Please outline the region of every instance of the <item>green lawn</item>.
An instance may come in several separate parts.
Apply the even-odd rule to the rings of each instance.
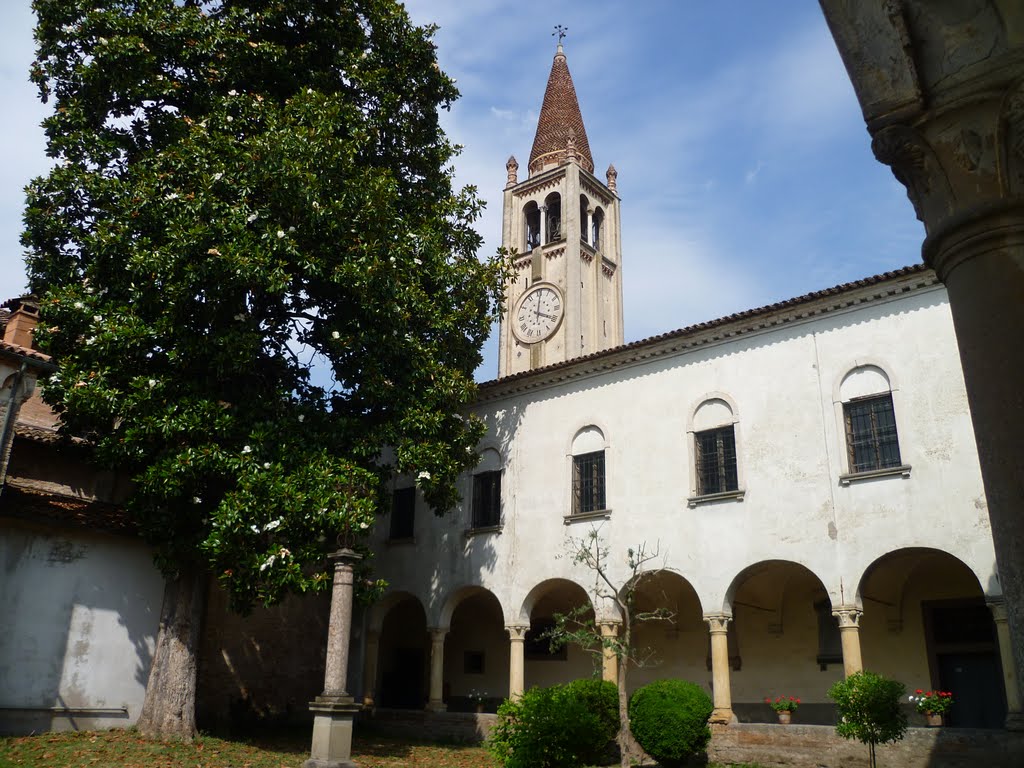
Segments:
[[[145,739],[132,730],[108,730],[110,731],[50,733],[26,737],[0,738],[0,767],[53,768],[298,768],[308,755],[309,734],[300,731],[242,740],[226,740],[204,735],[191,744],[161,742]],[[353,750],[353,759],[362,768],[500,768],[482,747],[428,744],[380,736],[363,736],[356,739]]]

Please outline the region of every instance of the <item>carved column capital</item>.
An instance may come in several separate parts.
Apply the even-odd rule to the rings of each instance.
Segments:
[[[529,625],[506,625],[505,630],[509,635],[511,642],[523,642],[527,633],[530,629]]]
[[[842,606],[832,611],[832,615],[838,618],[839,625],[840,629],[849,628],[859,628],[859,622],[862,615],[863,611],[854,607],[846,606]]]
[[[703,620],[708,624],[710,634],[727,634],[727,624],[732,620],[732,615],[722,613],[720,614],[705,614]]]
[[[988,597],[985,602],[991,612],[995,623],[1005,623],[1008,621],[1006,604],[1004,598],[1000,597]]]
[[[449,628],[435,627],[431,627],[427,629],[433,644],[443,644],[446,636],[449,632]]]

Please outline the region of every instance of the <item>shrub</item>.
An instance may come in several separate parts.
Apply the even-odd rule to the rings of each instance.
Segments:
[[[597,761],[618,727],[618,718],[610,725],[608,715],[608,688],[589,681],[578,681],[574,685],[530,689],[517,701],[506,700],[498,709],[498,719],[488,740],[488,750],[505,768],[572,768]],[[614,693],[614,685],[608,684]]]
[[[592,743],[593,748],[589,754],[583,753],[584,762],[589,765],[602,762],[611,741],[615,739],[620,725],[618,702],[618,690],[616,685],[609,681],[594,679],[580,679],[563,686],[561,695],[573,700],[581,702],[591,712],[597,715],[600,729],[594,736]]]
[[[633,694],[629,704],[630,726],[635,739],[645,751],[666,768],[683,765],[687,760],[704,752],[711,736],[708,722],[714,707],[709,696],[696,684],[681,680],[661,680],[642,687]]]
[[[901,683],[870,672],[860,671],[836,683],[828,690],[828,696],[836,702],[838,719],[836,730],[839,735],[848,739],[853,738],[869,745],[869,765],[875,766],[875,744],[895,742],[902,738],[907,728],[907,719],[900,706],[900,702],[905,693],[905,686]]]

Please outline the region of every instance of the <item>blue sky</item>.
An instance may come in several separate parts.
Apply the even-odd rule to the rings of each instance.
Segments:
[[[489,205],[478,226],[490,253],[500,244],[501,200],[507,156],[515,154],[524,171],[555,46],[551,31],[559,23],[569,27],[565,46],[599,178],[610,162],[616,165],[622,205],[625,336],[630,341],[920,261],[922,229],[902,188],[887,169],[874,160],[857,102],[817,3],[809,0],[766,3],[761,0],[642,0],[628,5],[620,0],[412,0],[406,4],[415,22],[440,24],[436,38],[441,66],[457,80],[463,97],[443,119],[450,135],[466,148],[455,164],[459,182],[475,185]],[[18,237],[25,182],[47,168],[39,122],[45,113],[26,77],[32,54],[30,0],[5,0],[0,9],[0,100],[6,113],[0,126],[0,297],[16,295],[25,285]],[[477,378],[493,378],[497,368],[497,351],[492,339]]]

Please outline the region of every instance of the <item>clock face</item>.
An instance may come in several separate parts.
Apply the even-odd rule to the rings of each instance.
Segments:
[[[562,318],[564,306],[561,294],[555,286],[548,284],[534,286],[524,294],[519,301],[512,319],[514,335],[521,341],[527,343],[534,343],[548,338],[558,326]]]

